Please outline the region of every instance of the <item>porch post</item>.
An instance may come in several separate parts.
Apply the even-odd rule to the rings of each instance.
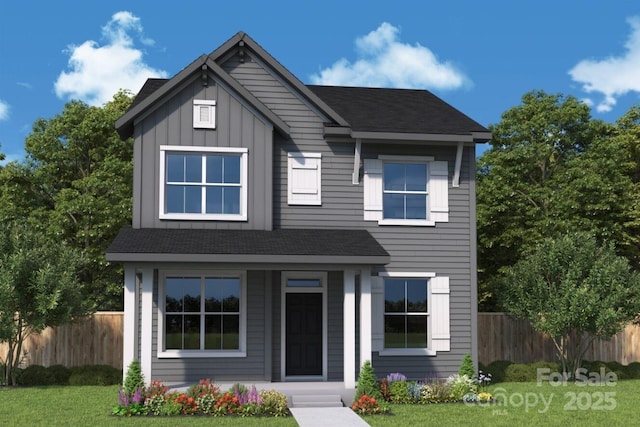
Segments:
[[[153,269],[149,268],[142,269],[141,298],[141,323],[140,342],[141,346],[140,355],[140,363],[142,372],[147,385],[152,381],[151,377],[152,373],[151,369],[152,357],[152,341],[153,335],[152,331],[153,301],[153,280],[154,278]]]
[[[360,317],[359,321],[360,327],[360,362],[361,366],[367,360],[371,361],[372,343],[372,327],[371,284],[371,273],[370,268],[364,268],[361,270],[360,281]]]
[[[355,371],[356,347],[356,333],[355,310],[355,282],[356,270],[344,270],[344,296],[343,319],[343,371],[345,388],[355,388],[356,384]]]
[[[137,295],[136,277],[134,265],[129,264],[125,264],[124,269],[124,308],[123,331],[123,383],[126,376],[127,369],[130,364],[136,358],[136,352],[138,348],[136,335],[138,330]]]

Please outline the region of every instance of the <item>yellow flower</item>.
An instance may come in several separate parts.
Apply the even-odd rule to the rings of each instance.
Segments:
[[[481,401],[488,401],[492,399],[492,394],[487,392],[483,392],[478,394],[478,399]]]

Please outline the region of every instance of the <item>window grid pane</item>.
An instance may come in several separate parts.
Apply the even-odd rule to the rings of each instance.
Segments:
[[[385,305],[384,312],[384,348],[427,348],[428,300],[428,279],[420,279],[386,278],[384,282]]]
[[[427,220],[427,199],[428,195],[427,186],[427,165],[419,163],[394,163],[388,162],[383,164],[383,218],[388,219],[402,219]]]

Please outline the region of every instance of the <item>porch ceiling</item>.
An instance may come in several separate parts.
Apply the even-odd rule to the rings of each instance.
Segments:
[[[390,256],[367,230],[323,229],[279,229],[270,231],[260,230],[147,229],[123,228],[107,250],[107,260],[114,262],[188,262],[275,263],[338,264],[385,264],[389,262]]]

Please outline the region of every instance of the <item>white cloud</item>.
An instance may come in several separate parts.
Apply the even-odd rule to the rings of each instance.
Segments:
[[[412,45],[400,42],[399,37],[400,30],[389,23],[384,22],[377,29],[362,37],[356,39],[356,61],[352,63],[344,58],[338,60],[331,66],[309,77],[313,84],[348,86],[450,89],[455,89],[470,85],[471,81],[461,72],[449,62],[441,62],[431,50],[419,44]]]
[[[596,105],[597,112],[610,112],[617,103],[617,98],[631,92],[640,92],[640,16],[635,16],[627,20],[632,29],[631,34],[625,44],[626,51],[623,56],[612,56],[602,60],[582,60],[568,72],[573,80],[582,84],[582,89],[588,93],[598,92],[605,98]]]
[[[78,46],[74,45],[69,46],[67,51],[70,55],[68,66],[70,71],[62,71],[54,85],[56,95],[61,98],[70,98],[83,100],[91,105],[101,105],[110,100],[119,89],[139,90],[147,78],[160,77],[167,77],[167,73],[162,70],[157,70],[144,63],[142,59],[143,51],[135,47],[132,35],[141,43],[148,46],[153,45],[154,40],[144,37],[142,25],[139,18],[126,11],[114,13],[111,19],[102,29],[102,34],[107,44],[100,46],[96,41],[88,40]]]
[[[5,101],[1,100],[0,101],[0,121],[7,120],[9,116],[9,106]]]

